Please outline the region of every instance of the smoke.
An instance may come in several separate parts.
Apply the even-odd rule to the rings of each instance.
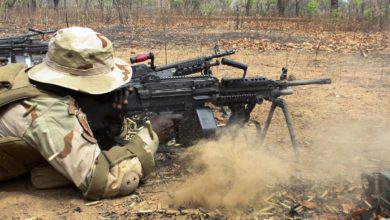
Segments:
[[[378,171],[385,168],[390,169],[389,157],[390,149],[390,129],[374,123],[362,122],[331,123],[327,130],[313,134],[310,145],[301,150],[301,159],[297,165],[291,147],[285,148],[281,147],[270,149],[260,146],[258,135],[248,128],[235,128],[218,139],[213,141],[204,141],[189,149],[185,157],[186,162],[190,157],[190,167],[193,171],[193,175],[187,178],[185,182],[173,188],[173,203],[177,206],[205,207],[212,208],[223,206],[229,208],[241,207],[263,199],[269,195],[274,185],[280,183],[286,183],[293,174],[322,184],[340,182],[347,180],[360,184],[360,176],[362,172],[373,171]]]

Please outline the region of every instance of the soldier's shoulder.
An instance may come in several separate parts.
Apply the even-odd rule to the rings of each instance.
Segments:
[[[74,115],[74,113],[77,109],[75,101],[72,97],[68,96],[64,97],[48,96],[40,96],[38,97],[32,98],[24,100],[22,104],[26,109],[26,111],[32,115],[33,121],[40,119],[46,121],[50,119],[61,121],[70,121],[74,120],[70,116]]]
[[[24,100],[25,103],[28,103],[32,105],[36,105],[38,109],[45,110],[51,109],[56,110],[64,110],[68,109],[69,105],[76,105],[75,102],[75,98],[74,100],[71,96],[67,96],[61,97],[48,95],[46,96],[40,96]]]

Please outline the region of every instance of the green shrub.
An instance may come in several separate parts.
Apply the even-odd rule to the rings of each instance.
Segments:
[[[200,6],[200,11],[202,16],[208,16],[212,15],[215,11],[217,7],[216,1],[209,1],[205,3]]]
[[[318,6],[318,4],[317,0],[309,0],[307,3],[305,8],[307,12],[310,16],[312,16],[317,12],[319,4]]]

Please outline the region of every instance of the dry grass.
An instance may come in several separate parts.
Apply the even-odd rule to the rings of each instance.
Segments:
[[[389,54],[384,52],[372,52],[363,57],[358,53],[348,53],[344,54],[321,52],[315,57],[315,51],[293,50],[288,52],[288,64],[290,71],[298,79],[305,79],[330,77],[334,80],[332,85],[301,87],[295,89],[296,93],[286,98],[289,103],[293,121],[306,163],[299,168],[318,178],[320,183],[324,182],[324,178],[336,175],[350,176],[359,173],[361,167],[371,166],[373,170],[383,169],[371,161],[357,155],[370,151],[374,159],[386,160],[387,151],[383,151],[384,146],[388,148],[389,140],[382,134],[388,134],[390,114],[389,92],[390,78]],[[151,215],[138,215],[133,213],[144,210],[155,210],[159,207],[170,210],[169,203],[162,198],[167,197],[167,187],[182,181],[182,175],[176,160],[159,161],[159,166],[153,176],[140,187],[135,195],[111,200],[104,200],[101,204],[88,207],[76,187],[41,191],[32,189],[27,179],[1,184],[0,210],[4,219],[14,219],[39,218],[46,219],[95,219],[110,216],[127,219],[132,218],[173,218],[186,216],[166,215],[155,212]],[[241,50],[231,58],[250,64],[249,75],[261,74],[274,79],[278,77],[282,66],[286,64],[287,51],[272,51],[262,52],[250,50]],[[277,110],[267,141],[275,156],[284,159],[290,157],[277,154],[279,148],[289,150],[291,146],[281,112]],[[184,49],[186,50],[168,50],[168,62],[184,59],[211,52],[203,48]],[[214,74],[222,77],[240,75],[241,73],[226,67],[218,67]],[[270,104],[264,104],[255,110],[253,117],[263,122]],[[133,53],[150,51],[142,48],[133,48],[128,50],[117,50],[116,55],[126,59]],[[240,216],[248,218],[264,207],[255,207],[255,213],[245,214],[241,211],[224,210],[223,214],[233,217]],[[164,63],[164,50],[154,50],[159,64]],[[348,197],[335,197],[336,206],[344,202],[349,203]],[[327,186],[311,196],[320,195],[326,190],[333,190]],[[354,187],[360,185],[359,178],[352,178]],[[330,219],[319,211],[319,218]],[[351,196],[359,197],[359,194],[347,193]],[[355,166],[360,168],[358,169],[351,171]],[[384,155],[378,155],[380,151]]]
[[[299,87],[295,88],[295,94],[286,98],[289,104],[295,129],[305,157],[310,163],[303,163],[303,169],[311,170],[315,172],[334,171],[339,175],[348,175],[351,167],[368,165],[358,154],[374,148],[373,155],[379,157],[383,146],[388,147],[389,140],[381,136],[390,130],[390,64],[389,60],[390,54],[389,50],[365,52],[366,56],[362,56],[360,51],[341,53],[311,49],[294,49],[286,47],[282,50],[241,49],[230,58],[250,65],[248,76],[263,75],[273,79],[277,79],[283,66],[288,65],[289,72],[299,79],[332,78],[333,83],[329,85]],[[100,206],[86,206],[78,190],[73,188],[39,191],[32,189],[26,181],[13,181],[1,186],[0,201],[0,210],[4,218],[15,219],[35,218],[94,219],[110,216],[129,218],[140,218],[134,212],[144,209],[168,208],[168,203],[162,199],[166,194],[166,186],[180,180],[171,177],[178,174],[169,174],[170,169],[180,167],[170,159],[169,166],[159,167],[148,183],[140,187],[137,195],[111,200],[104,200]],[[169,63],[201,55],[212,53],[209,45],[188,43],[184,46],[176,46],[174,41],[168,44],[167,59]],[[289,149],[291,144],[281,111],[277,111],[267,139],[267,145],[277,149]],[[132,55],[142,52],[149,52],[149,48],[136,47],[128,49],[121,47],[114,54],[126,60]],[[215,75],[219,77],[228,77],[241,76],[242,72],[225,66],[215,67]],[[252,116],[261,122],[265,120],[270,104],[265,103],[256,108]],[[151,45],[155,48],[156,64],[164,64],[165,59],[164,45]],[[342,41],[347,34],[350,38],[352,33],[342,33],[336,38]],[[46,28],[52,26],[49,20],[47,24],[39,23],[38,27]],[[26,24],[16,25],[23,31],[29,22],[21,19]],[[368,37],[374,36],[370,41],[376,41],[375,35],[367,33]],[[155,214],[158,218],[165,215]],[[95,27],[104,27],[103,23]],[[13,27],[7,29],[7,35]],[[297,30],[300,34],[306,30]],[[384,167],[374,167],[378,170]],[[386,44],[389,40],[385,36]]]

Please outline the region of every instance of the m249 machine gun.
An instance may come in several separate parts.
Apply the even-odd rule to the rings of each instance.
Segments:
[[[236,52],[233,50],[226,50],[222,51],[218,51],[214,54],[207,55],[186,60],[177,62],[177,63],[163,65],[159,66],[155,66],[155,57],[153,53],[145,54],[141,54],[130,58],[130,62],[133,64],[142,62],[150,59],[149,65],[143,64],[133,66],[133,71],[138,78],[147,75],[151,76],[155,75],[159,77],[184,76],[196,73],[201,73],[204,75],[212,75],[211,67],[216,66],[220,64],[219,60],[214,61],[214,59],[234,54]]]
[[[151,66],[141,65],[142,69],[147,71],[136,72],[141,68],[137,65],[133,66],[133,80],[123,87],[131,86],[135,89],[128,99],[128,103],[118,112],[112,109],[112,97],[105,95],[93,98],[88,95],[78,95],[77,99],[80,106],[87,114],[91,122],[90,124],[93,130],[106,130],[104,122],[114,114],[130,117],[148,112],[156,113],[167,112],[181,113],[184,117],[179,124],[176,137],[176,141],[182,144],[189,145],[199,139],[212,136],[218,128],[212,111],[209,106],[212,105],[230,109],[230,116],[228,124],[249,122],[250,115],[256,105],[268,101],[273,102],[268,117],[260,136],[265,139],[275,108],[280,107],[283,111],[294,149],[297,156],[299,147],[296,139],[286,101],[280,97],[293,94],[291,87],[314,84],[327,84],[332,83],[330,79],[287,81],[287,69],[283,69],[280,79],[272,80],[262,76],[246,77],[247,65],[231,60],[223,58],[221,62],[215,60],[216,65],[222,64],[243,70],[244,74],[240,77],[218,79],[213,75],[209,68],[204,62],[211,62],[203,57],[198,58],[158,67],[154,67],[153,60]],[[197,69],[198,75],[195,71],[183,72],[178,70],[195,69],[194,66],[203,66]],[[234,51],[224,52],[224,56],[235,52]],[[88,106],[99,106],[99,108],[92,108]],[[138,59],[144,61],[148,59]]]
[[[53,33],[56,31],[41,31],[29,28],[30,34],[0,39],[0,66],[5,65],[11,63],[25,63],[29,67],[30,67],[41,62],[43,57],[48,49],[48,43],[43,41],[44,35]]]

